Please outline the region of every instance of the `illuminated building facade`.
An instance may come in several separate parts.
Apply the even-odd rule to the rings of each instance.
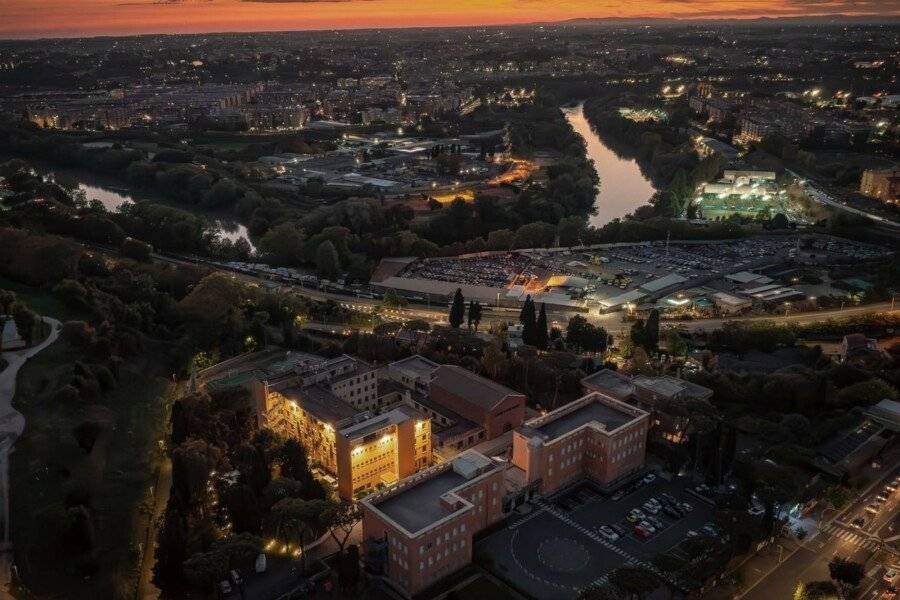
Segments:
[[[431,428],[429,420],[407,406],[383,407],[378,392],[377,369],[347,355],[330,360],[322,359],[270,378],[257,380],[251,386],[256,405],[259,426],[269,428],[281,435],[297,438],[307,450],[311,462],[316,463],[336,477],[340,496],[344,498],[394,482],[431,463]]]
[[[866,170],[862,173],[860,185],[860,193],[870,197],[878,199],[884,202],[897,204],[900,200],[900,169],[896,169],[884,170]]]
[[[432,461],[431,434],[431,422],[409,407],[403,405],[376,416],[361,419],[338,430],[335,439],[335,457],[339,496],[349,498],[359,492],[368,492],[396,482],[430,465]]]

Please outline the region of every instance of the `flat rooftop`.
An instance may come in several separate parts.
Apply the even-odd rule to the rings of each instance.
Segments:
[[[559,437],[591,422],[597,422],[605,426],[609,432],[635,419],[633,415],[621,411],[600,402],[593,401],[587,403],[573,411],[562,415],[537,427],[536,430],[552,439]]]
[[[294,386],[280,391],[280,393],[290,400],[297,402],[301,409],[310,414],[320,421],[328,423],[334,423],[354,416],[360,412],[340,399],[329,390],[319,385],[304,387]]]
[[[469,480],[451,468],[421,482],[377,504],[378,509],[409,532],[414,533],[447,516],[452,513],[441,502],[440,498],[444,494]]]
[[[391,363],[390,367],[409,372],[418,377],[428,380],[439,365],[428,359],[422,356],[417,354],[401,360]]]

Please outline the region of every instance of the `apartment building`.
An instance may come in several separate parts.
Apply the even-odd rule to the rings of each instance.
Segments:
[[[364,413],[352,423],[337,430],[335,437],[335,461],[339,495],[343,498],[349,498],[360,492],[367,492],[393,483],[431,465],[432,458],[430,421],[407,406],[401,405],[384,413],[374,416]]]
[[[346,498],[393,483],[431,464],[431,426],[426,417],[407,406],[388,407],[386,401],[380,397],[376,368],[346,355],[329,360],[313,356],[287,369],[254,380],[250,386],[255,401],[259,426],[269,428],[282,435],[296,438],[305,446],[311,459],[337,478],[339,496]]]
[[[574,482],[587,477],[604,486],[612,485],[638,470],[644,465],[649,418],[646,411],[606,395],[595,392],[537,418],[531,419],[514,432],[512,442],[512,466],[524,472],[524,486],[536,488],[543,495],[549,495]]]
[[[900,202],[900,168],[883,170],[866,170],[862,173],[859,191],[865,195],[889,203],[896,203]]]
[[[363,535],[368,568],[381,575],[405,596],[411,597],[443,578],[469,564],[472,559],[472,535],[503,519],[502,499],[505,492],[504,481],[505,464],[496,462],[473,450],[467,450],[452,460],[417,474],[382,492],[368,496],[361,502],[363,511]]]

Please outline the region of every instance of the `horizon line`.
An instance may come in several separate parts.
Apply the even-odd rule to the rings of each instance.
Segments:
[[[801,15],[783,15],[771,17],[761,15],[751,16],[710,16],[672,17],[648,16],[620,17],[611,16],[603,17],[576,17],[552,21],[542,21],[457,25],[421,25],[349,26],[329,28],[314,27],[310,28],[200,31],[194,32],[155,32],[90,35],[62,34],[58,35],[48,34],[0,37],[0,43],[51,40],[92,40],[149,37],[167,37],[215,35],[284,34],[301,32],[314,33],[336,33],[344,31],[362,32],[388,30],[397,31],[507,28],[553,26],[594,22],[627,23],[638,24],[643,21],[660,24],[683,25],[709,23],[774,24],[783,21],[825,20],[829,19],[864,22],[869,19],[884,21],[895,21],[895,23],[869,23],[873,24],[896,25],[900,20],[900,11],[888,14],[870,13],[862,14],[824,13]]]

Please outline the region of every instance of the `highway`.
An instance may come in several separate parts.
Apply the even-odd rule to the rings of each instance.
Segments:
[[[886,568],[882,561],[886,560],[891,566],[900,560],[895,550],[882,542],[895,536],[895,529],[900,531],[900,491],[894,492],[874,516],[866,511],[866,506],[873,502],[875,495],[884,489],[885,485],[900,476],[900,461],[895,460],[892,467],[888,468],[847,507],[832,517],[823,514],[816,532],[811,535],[792,553],[739,596],[743,600],[769,600],[790,598],[799,583],[830,579],[828,564],[835,556],[840,556],[865,565],[866,576],[860,587],[857,597],[863,600],[873,600],[881,595],[887,586],[882,580]],[[860,516],[864,516],[865,522],[860,528],[852,522]]]

